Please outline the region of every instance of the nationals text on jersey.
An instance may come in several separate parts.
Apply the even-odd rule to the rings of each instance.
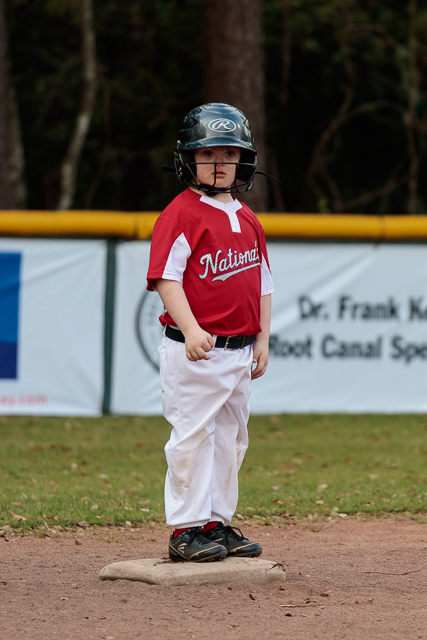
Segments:
[[[223,281],[234,275],[243,271],[260,265],[258,246],[255,240],[255,247],[250,250],[246,250],[244,253],[238,252],[229,248],[225,258],[219,259],[219,257],[223,252],[221,249],[217,250],[214,261],[211,253],[203,255],[200,259],[200,264],[205,266],[204,274],[199,274],[199,278],[204,279],[208,276],[210,266],[213,276],[219,271],[222,274],[212,278],[212,282],[219,280]],[[242,267],[239,265],[248,265]]]

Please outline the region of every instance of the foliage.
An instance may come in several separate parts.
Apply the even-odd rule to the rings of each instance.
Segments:
[[[175,182],[160,173],[160,164],[170,162],[178,125],[184,113],[201,101],[201,88],[194,78],[200,78],[200,52],[196,44],[200,19],[200,3],[194,0],[155,0],[149,3],[127,0],[120,3],[110,0],[96,5],[95,22],[100,79],[100,86],[95,114],[81,163],[75,208],[142,210],[157,209],[179,191]],[[10,24],[13,71],[23,125],[31,208],[55,208],[60,165],[74,126],[80,82],[80,27],[75,13],[61,9],[61,3],[44,0],[15,0],[12,4]]]
[[[427,8],[425,0],[388,1],[380,3],[370,0],[289,0],[292,39],[288,99],[283,101],[284,0],[264,0],[264,12],[267,133],[269,169],[282,179],[282,199],[271,193],[272,210],[283,207],[288,211],[392,213],[425,213],[427,204],[425,144],[427,132],[426,83],[427,47]],[[95,2],[95,23],[100,84],[95,113],[80,166],[75,208],[149,210],[161,208],[181,189],[172,175],[159,173],[161,164],[170,164],[178,125],[185,112],[203,101],[203,0],[124,0]],[[57,200],[59,169],[71,135],[81,83],[80,30],[76,0],[11,0],[9,14],[12,69],[20,109],[26,155],[30,208],[55,208]],[[227,55],[218,42],[218,55]]]
[[[427,129],[426,86],[427,42],[426,33],[427,7],[422,2],[417,9],[415,1],[378,3],[368,0],[293,0],[292,5],[292,58],[289,95],[285,118],[278,108],[280,104],[275,95],[274,77],[280,77],[280,14],[282,2],[269,3],[267,51],[271,64],[267,64],[268,86],[272,93],[267,101],[269,121],[281,124],[271,134],[270,145],[274,144],[284,183],[285,201],[290,210],[339,211],[359,211],[369,213],[425,212],[427,205],[425,183],[419,176],[426,170],[425,147]],[[418,192],[410,209],[408,198],[408,186],[411,164],[417,171]],[[411,22],[410,7],[414,14]]]
[[[249,426],[251,443],[240,474],[239,518],[305,518],[316,520],[359,514],[365,517],[381,514],[400,514],[425,516],[427,508],[427,487],[425,475],[427,448],[427,430],[425,417],[416,415],[322,415],[283,415],[251,418]],[[24,530],[34,529],[47,533],[57,527],[74,527],[77,523],[112,524],[163,522],[163,484],[166,467],[163,448],[171,429],[163,418],[119,417],[106,416],[98,419],[0,417],[1,452],[0,457],[0,526],[8,525]]]

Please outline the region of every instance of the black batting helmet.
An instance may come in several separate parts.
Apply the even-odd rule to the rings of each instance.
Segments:
[[[236,108],[224,103],[209,103],[191,110],[185,117],[181,124],[174,156],[174,163],[176,174],[181,181],[208,193],[213,193],[224,191],[224,189],[198,183],[196,178],[194,150],[200,148],[218,146],[239,147],[242,151],[240,160],[237,164],[235,181],[231,188],[226,190],[234,193],[246,191],[250,189],[257,167],[257,154],[249,122],[243,113]]]

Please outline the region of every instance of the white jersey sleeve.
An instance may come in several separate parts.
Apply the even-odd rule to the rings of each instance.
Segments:
[[[272,275],[264,255],[262,255],[261,274],[261,296],[269,295],[274,292],[274,289]]]
[[[179,281],[182,285],[183,280],[183,276],[187,263],[188,258],[191,254],[191,248],[183,232],[181,233],[172,245],[166,262],[162,276],[163,279]]]

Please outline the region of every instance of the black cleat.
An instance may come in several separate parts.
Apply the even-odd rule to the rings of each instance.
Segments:
[[[207,539],[201,531],[199,527],[193,527],[175,537],[173,533],[170,538],[169,545],[169,556],[172,561],[207,562],[224,559],[227,555],[227,551],[225,547],[217,544]]]
[[[251,542],[242,534],[241,530],[220,523],[214,528],[202,534],[209,540],[226,548],[228,557],[256,557],[260,556],[262,552],[262,548],[260,544]]]

